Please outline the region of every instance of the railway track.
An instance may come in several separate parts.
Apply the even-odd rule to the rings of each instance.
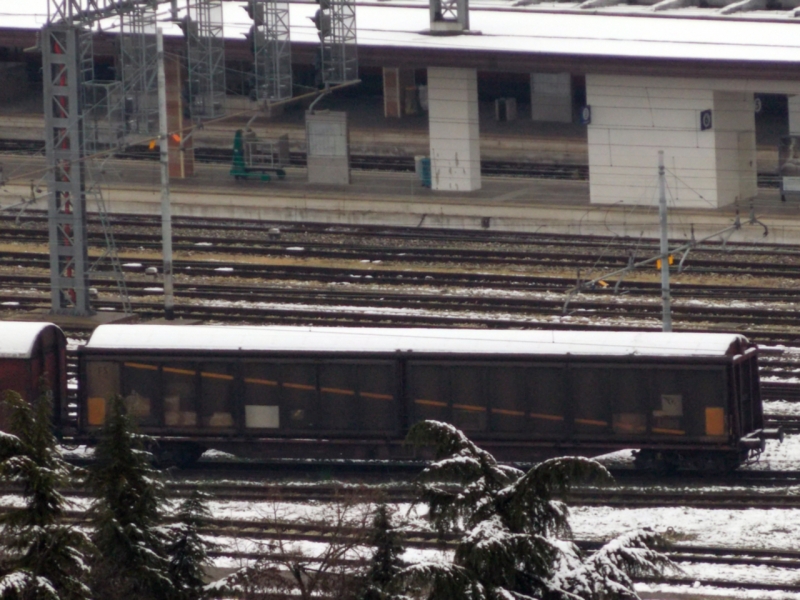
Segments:
[[[354,309],[440,311],[478,311],[532,318],[545,316],[558,317],[563,315],[564,297],[553,298],[530,296],[525,297],[481,296],[454,292],[446,294],[393,291],[293,289],[271,286],[252,286],[182,283],[175,284],[176,298],[185,302],[184,311],[190,303],[206,301],[236,303],[318,306],[323,304],[328,308],[338,307],[342,313]],[[720,319],[727,323],[757,324],[792,327],[800,317],[800,310],[784,310],[778,313],[772,307],[759,309],[717,306],[686,306],[676,305],[673,309],[673,317],[684,322],[713,322]],[[570,302],[570,314],[592,314],[602,317],[612,317],[627,314],[642,319],[659,319],[661,307],[656,303],[608,301],[602,298],[577,299]],[[49,277],[30,277],[0,276],[0,281],[13,286],[27,285],[26,295],[0,294],[0,301],[7,302],[34,300],[30,295],[31,290],[38,290],[45,301],[49,298]],[[160,295],[160,288],[148,281],[129,281],[127,287],[131,299],[139,299]],[[95,281],[95,289],[104,296],[96,304],[100,309],[109,302],[108,307],[117,308],[107,297],[118,292],[114,281]],[[147,310],[147,302],[137,302],[137,309]]]
[[[562,499],[571,506],[613,507],[629,509],[652,508],[688,508],[721,510],[776,509],[800,509],[800,497],[786,491],[787,482],[778,483],[779,479],[773,480],[772,490],[760,485],[755,489],[715,490],[691,475],[667,479],[658,483],[638,471],[619,479],[617,485],[605,487],[588,487],[577,485]],[[368,505],[383,501],[398,504],[410,504],[417,501],[418,494],[413,482],[372,485],[368,484],[314,483],[283,481],[274,484],[245,479],[241,481],[220,480],[191,477],[198,473],[196,468],[180,474],[180,479],[167,479],[167,490],[171,498],[185,497],[198,490],[210,495],[215,501],[230,503],[236,502],[272,504],[344,502]],[[89,492],[81,488],[64,491],[68,498],[89,498]],[[0,489],[1,494],[17,494],[21,488],[4,484]],[[710,478],[723,482],[741,481],[735,473],[728,476]],[[672,491],[663,487],[671,482],[676,487]],[[696,482],[690,486],[684,483],[687,479]]]
[[[488,245],[510,244],[520,247],[559,247],[589,251],[604,250],[625,252],[636,250],[650,254],[658,252],[658,241],[649,239],[518,232],[500,232],[488,230],[462,230],[374,225],[332,225],[323,223],[251,221],[174,216],[172,220],[173,232],[185,231],[186,235],[203,233],[207,241],[224,240],[232,236],[247,239],[265,240],[277,236],[280,240],[305,241],[321,237],[351,244],[356,240],[366,240],[373,244],[400,245],[407,248],[409,243],[435,243],[439,245],[466,244],[481,247]],[[784,245],[709,241],[695,251],[723,251],[727,253],[745,253],[749,256],[774,256],[800,257],[800,251]],[[117,235],[126,231],[160,236],[160,217],[145,215],[110,215],[110,221]],[[0,213],[0,223],[5,223],[5,229],[26,231],[33,227],[46,231],[48,218],[44,210],[27,210],[20,218],[16,214]],[[100,232],[100,219],[91,213],[87,217],[90,233],[93,227]]]
[[[388,327],[406,326],[415,327],[468,327],[504,329],[519,327],[546,327],[552,329],[603,330],[611,326],[607,319],[617,319],[613,326],[616,330],[657,330],[660,311],[658,306],[622,305],[609,307],[601,303],[575,302],[569,319],[562,319],[562,301],[531,300],[526,307],[483,307],[471,300],[469,306],[457,305],[458,299],[411,302],[408,298],[377,303],[346,299],[338,304],[316,293],[316,306],[308,306],[252,300],[224,300],[218,297],[209,305],[184,300],[176,293],[175,318],[232,323],[240,323],[359,326]],[[685,310],[673,309],[676,331],[727,331],[734,324],[744,327],[759,325],[780,329],[797,324],[797,313],[778,315],[775,311],[763,310],[753,314],[744,309],[727,310],[723,308],[708,309],[690,307]],[[49,308],[50,299],[45,295],[0,294],[0,305],[26,311]],[[755,342],[800,344],[800,334],[766,332],[752,329],[748,333]],[[132,300],[131,304],[135,314],[142,318],[160,318],[163,313],[163,301]],[[121,312],[122,301],[102,299],[93,303],[98,311]],[[633,317],[654,323],[636,325],[627,323]],[[150,295],[160,295],[160,290],[153,289]],[[687,327],[693,322],[699,327]]]
[[[333,527],[323,523],[278,522],[271,520],[256,520],[210,519],[201,530],[201,534],[213,537],[218,543],[217,548],[208,553],[211,559],[239,562],[242,566],[260,560],[285,562],[288,558],[299,562],[313,562],[313,558],[299,552],[294,555],[274,552],[274,541],[287,540],[296,543],[328,544],[333,542],[366,545],[365,530],[339,526]],[[800,568],[800,552],[794,551],[757,549],[680,544],[672,546],[664,552],[674,562],[689,571],[695,565],[706,568],[710,565],[729,566],[744,566],[755,569],[776,569],[795,570]],[[751,576],[741,581],[693,576],[685,574],[655,578],[643,577],[637,581],[692,587],[699,585],[721,588],[733,588],[757,591],[800,592],[800,583],[788,582],[777,583],[757,581]],[[445,552],[453,550],[456,538],[452,534],[441,537],[435,532],[423,530],[405,530],[402,534],[405,547]],[[576,544],[585,552],[591,553],[600,548],[604,542],[596,540],[576,540]],[[365,565],[364,559],[335,559],[330,565],[356,567]],[[79,526],[86,522],[85,515],[77,510],[66,513],[66,520]],[[238,541],[229,548],[224,541],[229,539]],[[239,545],[249,545],[253,550],[238,550]]]
[[[249,255],[276,258],[294,258],[369,262],[375,264],[385,262],[413,264],[417,263],[468,264],[472,266],[497,265],[520,267],[586,269],[597,271],[620,268],[627,264],[632,245],[622,245],[615,248],[605,248],[601,256],[588,254],[585,247],[564,247],[561,251],[548,250],[546,242],[521,250],[493,242],[494,249],[397,245],[331,242],[312,241],[278,241],[265,234],[266,239],[252,240],[238,238],[234,241],[206,234],[190,233],[174,235],[173,241],[174,252],[198,252],[213,253],[219,257]],[[685,266],[686,273],[737,275],[742,274],[757,277],[774,277],[794,280],[799,277],[794,261],[800,260],[800,253],[789,250],[781,252],[774,249],[728,252],[725,259],[715,258],[721,253],[697,248]],[[123,231],[114,233],[118,249],[161,250],[161,232]],[[31,244],[47,244],[48,232],[43,226],[33,230],[8,225],[0,227],[0,239]],[[90,231],[89,240],[99,246],[106,244],[103,231]],[[638,248],[641,256],[657,252],[655,248]],[[753,256],[766,257],[776,262],[754,262]]]
[[[588,180],[589,174],[588,164],[562,164],[522,162],[503,160],[481,160],[481,173],[487,175],[568,180]],[[391,156],[356,154],[350,154],[350,169],[401,172],[412,172],[416,169],[414,156]],[[35,140],[9,139],[0,141],[0,153],[28,155],[44,154],[44,142]],[[197,147],[194,149],[195,161],[202,163],[219,164],[230,163],[232,159],[232,149]],[[123,152],[114,153],[115,158],[123,159],[153,161],[158,160],[158,155],[144,145],[132,145]],[[779,187],[779,179],[776,173],[763,172],[758,174],[758,187],[775,188]],[[291,152],[289,166],[306,167],[306,152]]]

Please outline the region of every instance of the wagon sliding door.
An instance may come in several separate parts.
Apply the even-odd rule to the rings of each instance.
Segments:
[[[324,434],[343,433],[365,435],[377,435],[395,431],[397,424],[396,382],[394,363],[382,361],[331,360],[327,361],[281,361],[248,363],[244,365],[245,403],[245,427],[250,430],[269,429],[287,431],[313,431]]]
[[[651,411],[651,368],[640,368],[629,365],[599,364],[572,364],[569,369],[570,394],[573,417],[572,425],[574,434],[578,437],[614,437],[634,440],[646,436],[648,428],[648,416]]]
[[[487,430],[488,411],[486,386],[487,380],[487,369],[484,365],[471,364],[418,362],[409,362],[407,376],[412,417],[412,422],[426,420],[436,420],[450,423],[467,432],[482,432]]]
[[[524,363],[502,363],[488,362],[452,363],[416,361],[408,364],[408,390],[412,421],[433,420],[448,422],[470,434],[490,433],[495,436],[519,439],[565,436],[564,367],[559,364],[536,366]]]

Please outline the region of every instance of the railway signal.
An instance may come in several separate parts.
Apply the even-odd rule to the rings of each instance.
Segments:
[[[291,52],[289,28],[289,5],[287,1],[280,2],[272,0],[249,0],[244,8],[253,23],[246,37],[254,58],[254,78],[252,95],[257,102],[269,104],[292,98],[292,89]]]
[[[315,26],[320,40],[319,59],[315,61],[318,66],[319,82],[326,86],[354,81],[358,78],[358,66],[356,42],[355,15],[355,0],[318,0],[319,8],[311,19]]]

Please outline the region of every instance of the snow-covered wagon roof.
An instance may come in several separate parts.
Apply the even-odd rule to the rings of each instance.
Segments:
[[[428,353],[516,355],[576,355],[678,357],[724,357],[742,353],[749,343],[743,336],[731,334],[573,331],[510,331],[447,329],[322,328],[292,327],[198,326],[163,325],[104,325],[97,328],[86,347],[91,350],[170,351],[256,351],[273,352],[388,353],[399,352]]]
[[[51,323],[39,322],[28,322],[0,321],[0,358],[26,359],[30,358],[37,340],[42,332],[46,329],[52,327],[57,329],[57,327]]]

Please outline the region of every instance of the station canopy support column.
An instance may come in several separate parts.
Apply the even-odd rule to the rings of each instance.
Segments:
[[[714,209],[730,204],[746,202],[757,195],[756,175],[757,169],[753,83],[748,80],[586,74],[587,104],[591,106],[591,119],[587,131],[590,177],[590,200],[592,204],[645,205],[652,203],[654,185],[652,170],[653,155],[650,148],[663,148],[668,192],[674,207]],[[763,80],[757,84],[767,91],[800,88],[796,82]]]
[[[472,69],[430,67],[428,71],[428,100],[432,190],[469,191],[481,189],[479,120],[477,82],[477,71]]]
[[[800,95],[790,95],[787,97],[788,103],[789,134],[795,136],[800,136]]]

